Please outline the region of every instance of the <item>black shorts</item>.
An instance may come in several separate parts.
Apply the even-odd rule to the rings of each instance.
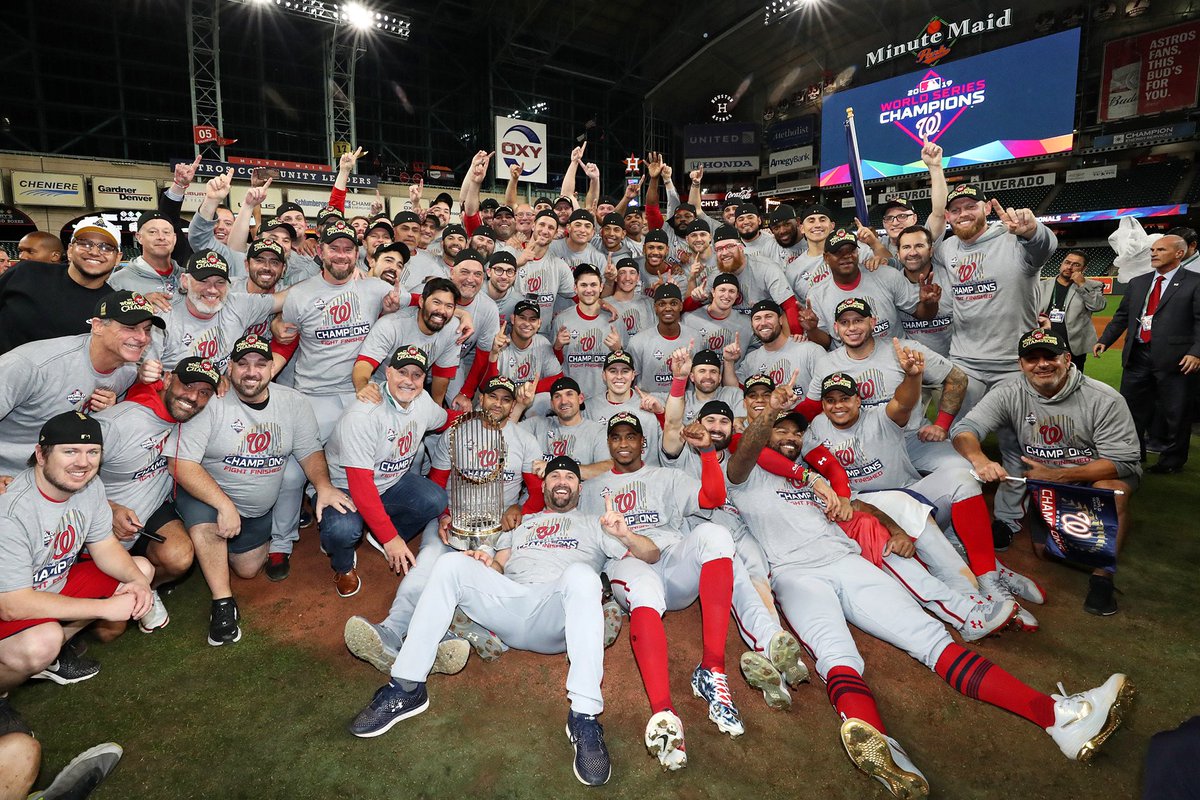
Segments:
[[[241,530],[238,535],[226,541],[229,554],[239,554],[252,551],[268,543],[271,539],[272,525],[272,511],[255,518],[241,517]],[[177,488],[175,501],[178,514],[189,529],[197,525],[217,522],[218,514],[216,509],[190,495],[183,488]]]
[[[168,497],[150,516],[144,525],[144,530],[156,533],[169,524],[176,521],[183,523],[181,518],[172,499]],[[154,541],[145,536],[138,536],[129,550],[130,554],[134,556],[145,556],[149,546]]]

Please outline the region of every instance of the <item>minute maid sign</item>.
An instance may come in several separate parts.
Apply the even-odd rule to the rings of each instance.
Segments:
[[[988,14],[985,18],[969,17],[954,21],[948,21],[936,15],[928,21],[915,38],[907,41],[888,44],[866,54],[865,67],[873,67],[902,56],[912,54],[919,65],[932,67],[951,53],[951,49],[958,39],[1012,27],[1012,8],[1006,8],[1001,12]]]

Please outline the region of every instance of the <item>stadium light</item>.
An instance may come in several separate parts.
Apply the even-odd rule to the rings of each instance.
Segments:
[[[411,20],[405,17],[375,11],[357,2],[343,3],[327,2],[323,0],[229,0],[243,5],[258,6],[273,6],[285,13],[321,21],[335,25],[346,25],[360,31],[379,34],[407,41],[411,32]]]
[[[795,12],[804,6],[813,6],[819,4],[820,0],[770,0],[764,4],[764,25],[770,25],[779,21]]]

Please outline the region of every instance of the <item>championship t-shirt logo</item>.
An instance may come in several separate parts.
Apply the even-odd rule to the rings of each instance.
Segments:
[[[415,436],[412,423],[409,423],[402,431],[395,434],[393,439],[388,440],[393,442],[390,451],[378,464],[377,472],[384,474],[396,475],[406,473],[415,456],[414,444]]]
[[[363,320],[360,310],[360,302],[357,292],[352,289],[339,294],[327,302],[315,333],[316,340],[325,341],[351,341],[365,337],[370,329],[370,323]]]
[[[616,489],[611,496],[614,508],[624,516],[627,524],[634,531],[658,526],[662,520],[658,511],[646,507],[649,499],[646,484],[638,479]]]
[[[237,474],[268,474],[276,472],[283,467],[287,457],[281,453],[283,437],[279,424],[271,422],[254,425],[247,429],[239,445],[237,453],[227,456],[223,459],[225,471]]]
[[[875,405],[890,400],[887,396],[883,373],[879,370],[872,368],[864,371],[856,377],[857,387],[859,396],[865,405]]]
[[[235,419],[230,426],[233,431],[240,434],[245,429],[245,425],[239,418],[235,418]]]

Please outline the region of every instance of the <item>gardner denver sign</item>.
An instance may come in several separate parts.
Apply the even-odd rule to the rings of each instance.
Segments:
[[[919,65],[933,66],[951,53],[951,49],[958,39],[1010,27],[1012,23],[1012,8],[1007,8],[999,13],[990,13],[984,18],[967,17],[956,21],[948,21],[936,15],[926,23],[917,37],[907,41],[888,44],[866,54],[865,67],[873,67],[902,56],[912,54]]]

